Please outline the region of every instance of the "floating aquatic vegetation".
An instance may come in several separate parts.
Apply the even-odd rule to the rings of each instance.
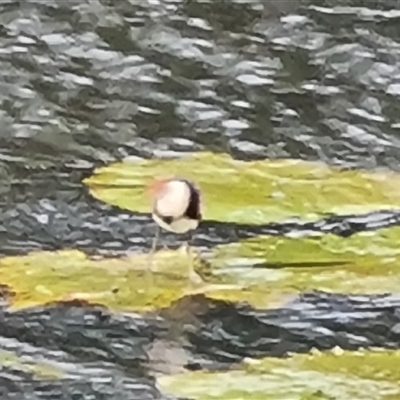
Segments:
[[[280,293],[280,298],[285,298],[285,295],[316,289],[344,293],[362,293],[395,292],[400,289],[400,249],[398,245],[400,238],[400,228],[393,227],[376,231],[364,232],[345,238],[330,234],[313,237],[303,237],[297,238],[277,236],[261,236],[215,248],[212,253],[213,273],[218,279],[228,283],[239,282],[251,292],[263,291],[265,293]],[[258,302],[257,306],[265,306]],[[228,292],[221,297],[227,296]]]
[[[189,261],[185,252],[164,250],[155,254],[156,273],[151,274],[153,281],[149,286],[145,269],[149,259],[147,254],[134,254],[120,258],[91,259],[79,251],[37,252],[18,257],[7,257],[0,259],[1,283],[8,286],[15,292],[12,304],[17,307],[63,299],[83,298],[115,308],[148,309],[166,305],[187,293],[204,292],[207,296],[234,301],[246,301],[257,307],[268,307],[302,291],[315,289],[357,293],[398,290],[400,283],[398,242],[400,238],[400,228],[390,228],[379,231],[359,233],[345,239],[331,234],[299,238],[262,236],[211,249],[207,283],[191,289],[187,276],[187,265]],[[220,221],[259,224],[295,216],[306,219],[315,218],[327,213],[362,212],[400,206],[400,178],[396,173],[386,171],[342,170],[321,163],[298,160],[280,160],[244,161],[232,159],[229,155],[203,152],[170,159],[154,160],[128,160],[100,168],[85,181],[94,196],[111,204],[141,212],[150,212],[145,186],[155,176],[178,176],[182,174],[198,183],[205,197],[205,218]]]
[[[112,308],[127,309],[152,309],[165,306],[186,294],[202,293],[211,298],[247,302],[258,308],[267,308],[280,304],[300,292],[316,289],[344,293],[362,293],[395,292],[400,286],[400,249],[398,245],[400,238],[400,228],[394,227],[376,231],[360,233],[344,239],[333,234],[301,238],[261,236],[235,243],[218,246],[203,257],[208,258],[196,261],[196,269],[205,282],[194,287],[190,286],[188,275],[189,257],[183,248],[176,250],[161,250],[155,253],[150,285],[146,271],[149,261],[149,254],[132,254],[125,257],[90,258],[82,252],[75,250],[33,252],[27,255],[0,258],[1,283],[7,285],[14,293],[12,304],[18,307],[64,299],[79,298],[104,304]]]
[[[225,154],[217,154],[209,152],[200,152],[176,158],[150,160],[144,159],[126,160],[97,169],[92,176],[84,180],[93,196],[108,203],[137,212],[150,212],[149,203],[144,188],[154,176],[183,176],[193,180],[200,186],[204,197],[206,219],[227,222],[259,224],[295,217],[306,219],[315,219],[325,214],[361,213],[385,209],[400,208],[400,175],[390,171],[343,170],[318,162],[288,159],[253,161],[236,160]]]
[[[174,394],[196,400],[234,400],[238,399],[255,400],[263,399],[274,400],[331,400],[394,400],[400,398],[400,373],[398,367],[400,360],[400,351],[364,351],[356,352],[344,351],[319,352],[313,352],[309,354],[298,354],[284,359],[268,358],[257,360],[249,360],[228,371],[209,372],[205,371],[186,372],[169,376],[165,375],[158,378],[158,384],[164,390]]]
[[[0,265],[1,283],[9,287],[12,294],[11,305],[16,308],[63,300],[80,299],[103,304],[113,309],[125,309],[144,310],[164,306],[186,294],[196,292],[196,287],[191,286],[188,277],[188,256],[186,251],[178,250],[161,250],[155,253],[152,264],[153,273],[147,274],[147,268],[149,261],[149,254],[134,254],[126,257],[116,258],[90,258],[78,250],[66,250],[53,252],[47,251],[33,252],[27,255],[6,257],[0,259]],[[206,285],[209,291],[213,291],[215,287]],[[220,286],[216,285],[214,290],[224,290]],[[199,290],[204,291],[203,285]]]

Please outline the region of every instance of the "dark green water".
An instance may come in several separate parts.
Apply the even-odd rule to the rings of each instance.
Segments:
[[[197,150],[223,151],[241,159],[296,158],[347,167],[400,169],[400,3],[396,1],[181,1],[177,0],[41,1],[0,1],[0,255],[21,255],[33,250],[81,249],[90,254],[122,254],[149,249],[153,225],[148,215],[131,213],[93,199],[81,183],[96,167],[131,156],[147,158]],[[347,349],[372,346],[396,349],[400,346],[399,295],[348,297],[318,293],[305,295],[282,308],[266,311],[219,303],[207,303],[203,298],[185,298],[197,322],[182,316],[179,304],[153,315],[117,314],[89,305],[51,305],[14,312],[4,307],[0,313],[0,353],[13,354],[20,362],[4,362],[0,370],[0,399],[151,399],[168,398],[155,384],[154,370],[171,371],[178,365],[190,370],[222,368],[245,357],[282,356],[289,352],[307,352],[312,348],[329,349],[337,345]],[[389,211],[357,216],[338,216],[308,224],[277,224],[262,228],[265,232],[277,234],[305,229],[344,235],[399,224],[400,213]],[[258,233],[248,227],[208,222],[200,228],[193,241],[207,247]],[[50,382],[22,366],[43,359],[63,374]],[[175,358],[149,351],[157,345],[164,349],[172,347]],[[163,243],[174,247],[181,240],[172,235],[163,235]]]

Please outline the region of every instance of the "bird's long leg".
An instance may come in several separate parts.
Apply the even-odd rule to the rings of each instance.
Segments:
[[[194,265],[196,260],[196,256],[191,248],[190,243],[192,239],[192,235],[189,240],[186,241],[186,249],[188,257],[188,276],[191,286],[194,286],[202,281],[200,277],[196,272],[194,268]]]
[[[156,249],[159,237],[160,232],[160,228],[157,224],[156,226],[155,235],[152,242],[152,246],[149,255],[148,263],[146,267],[146,276],[147,288],[148,288],[153,284],[152,275],[154,268],[154,256]]]

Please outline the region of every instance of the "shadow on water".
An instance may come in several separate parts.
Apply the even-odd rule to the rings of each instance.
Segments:
[[[398,84],[395,77],[400,74],[399,1],[346,1],[238,2],[212,1],[136,2],[123,0],[80,2],[28,1],[0,2],[0,254],[19,255],[35,250],[79,248],[90,254],[122,254],[149,249],[154,229],[149,216],[126,211],[94,200],[80,182],[97,167],[130,156],[150,158],[205,149],[226,152],[241,159],[298,158],[353,168],[387,167],[398,172],[400,163]],[[399,348],[400,303],[397,295],[348,296],[318,292],[304,294],[278,308],[258,311],[245,304],[232,304],[197,296],[187,297],[151,315],[114,314],[102,306],[76,302],[51,304],[13,311],[4,304],[0,312],[0,394],[3,399],[149,399],[168,398],[155,387],[154,371],[224,368],[247,357],[276,356],[316,349],[375,347]],[[261,234],[278,235],[302,232],[334,233],[345,238],[357,232],[399,225],[399,213],[389,210],[357,216],[330,216],[315,222],[298,221],[257,227],[205,221],[194,237],[194,244],[208,248]],[[175,248],[181,243],[179,238],[165,233],[161,243]],[[267,268],[289,267],[278,264]]]

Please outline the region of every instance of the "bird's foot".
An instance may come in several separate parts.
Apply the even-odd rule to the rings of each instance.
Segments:
[[[196,273],[194,269],[191,269],[189,272],[189,282],[191,287],[198,287],[198,286],[203,284],[204,282],[200,275]]]

